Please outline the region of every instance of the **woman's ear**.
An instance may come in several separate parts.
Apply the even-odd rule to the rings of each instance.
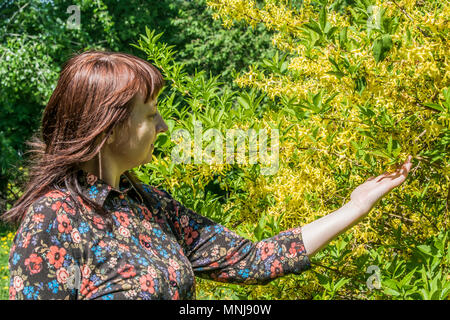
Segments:
[[[116,131],[114,128],[107,139],[106,143],[109,144],[114,143],[112,142],[116,141]]]

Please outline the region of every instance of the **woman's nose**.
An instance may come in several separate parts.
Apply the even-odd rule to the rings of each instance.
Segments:
[[[158,128],[158,133],[162,133],[167,131],[168,129],[168,127],[164,120],[163,120],[161,116],[161,121]]]

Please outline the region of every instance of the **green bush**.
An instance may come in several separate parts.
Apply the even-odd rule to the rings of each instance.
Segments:
[[[208,76],[202,71],[189,75],[176,60],[172,46],[159,42],[161,35],[147,29],[135,46],[145,52],[149,60],[161,69],[169,85],[165,90],[159,103],[162,115],[170,129],[158,137],[153,162],[135,170],[144,182],[162,187],[187,206],[254,241],[273,236],[285,229],[307,223],[323,215],[333,207],[339,208],[345,197],[335,198],[340,194],[348,196],[355,186],[348,182],[350,173],[355,173],[356,168],[340,169],[334,159],[330,164],[339,192],[330,192],[331,197],[326,197],[329,204],[325,207],[321,204],[324,194],[315,190],[323,178],[317,175],[318,170],[313,166],[315,155],[306,148],[296,149],[299,142],[306,137],[319,142],[323,136],[318,134],[318,128],[308,132],[308,115],[298,118],[296,113],[291,114],[288,98],[269,99],[265,93],[252,90],[224,90],[218,77]],[[301,275],[279,278],[265,286],[243,286],[219,283],[198,279],[197,296],[203,299],[433,299],[447,299],[450,287],[448,268],[450,260],[447,231],[441,229],[449,221],[444,212],[417,215],[416,205],[428,201],[423,207],[433,208],[439,203],[434,190],[416,186],[427,175],[423,173],[410,177],[413,182],[383,199],[369,218],[334,240],[313,258],[313,269]],[[193,138],[195,134],[194,120],[203,122],[203,131],[214,128],[225,134],[229,128],[271,128],[280,130],[280,169],[273,175],[260,175],[261,164],[242,164],[174,163],[171,152],[178,142],[173,136],[178,129],[186,129]],[[305,168],[316,173],[309,176],[299,175]],[[399,217],[397,210],[400,205],[407,211]],[[203,155],[210,141],[203,140]],[[389,139],[388,148],[394,149],[394,143]],[[312,97],[311,104],[317,105],[317,97]],[[368,164],[376,165],[374,159],[368,158]],[[277,64],[278,55],[272,59]],[[367,130],[366,135],[374,134]]]

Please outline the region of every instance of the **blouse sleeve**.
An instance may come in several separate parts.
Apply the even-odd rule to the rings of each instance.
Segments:
[[[75,288],[69,289],[74,270],[74,262],[69,245],[71,241],[72,226],[69,218],[70,210],[63,200],[58,200],[51,197],[44,197],[39,199],[30,206],[15,236],[10,252],[9,260],[10,280],[9,294],[11,300],[31,299],[35,300],[54,299],[68,299],[76,293]]]
[[[164,210],[170,225],[190,262],[196,275],[205,278],[224,282],[254,284],[265,284],[277,277],[289,274],[298,274],[312,268],[303,243],[301,226],[280,233],[275,236],[255,243],[234,233],[225,227],[203,216],[184,206],[164,190],[159,190],[162,195],[162,202],[166,204]]]

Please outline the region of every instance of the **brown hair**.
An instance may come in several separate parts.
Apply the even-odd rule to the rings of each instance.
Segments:
[[[138,92],[142,93],[146,102],[156,97],[164,84],[162,74],[147,61],[129,54],[91,50],[71,57],[63,66],[56,86],[43,113],[41,128],[26,144],[33,148],[25,153],[31,153],[29,164],[29,175],[23,194],[10,210],[6,211],[2,216],[2,220],[19,225],[30,205],[41,196],[53,189],[60,189],[63,184],[69,192],[74,201],[79,197],[99,214],[106,215],[107,211],[83,195],[77,179],[78,164],[94,158],[99,152],[114,128],[123,128],[128,121],[134,104],[134,98]],[[126,171],[126,175],[136,187],[138,179],[131,171]],[[81,209],[79,203],[75,201],[77,207]]]

